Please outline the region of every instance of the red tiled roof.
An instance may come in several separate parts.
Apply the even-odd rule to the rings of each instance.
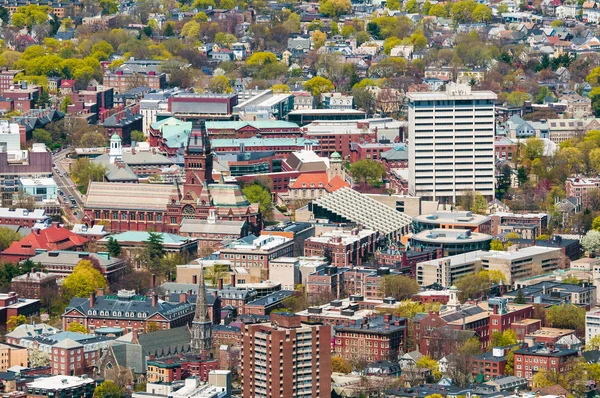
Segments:
[[[326,173],[306,173],[299,176],[294,183],[290,184],[289,188],[293,189],[320,188],[324,188],[328,183],[328,177]]]
[[[62,88],[73,87],[75,82],[75,80],[62,80],[61,83],[60,87]]]
[[[349,187],[350,189],[350,184],[342,179],[340,176],[336,176],[326,185],[325,189],[330,193],[334,192],[340,189],[345,187]]]
[[[547,39],[549,44],[555,44],[559,42],[560,40],[561,39],[557,36],[548,36]]]
[[[24,238],[19,241],[14,242],[1,254],[5,255],[11,255],[34,256],[36,249],[45,249],[49,251],[54,250],[68,250],[81,246],[89,240],[65,228],[53,225],[48,228],[34,231]]]

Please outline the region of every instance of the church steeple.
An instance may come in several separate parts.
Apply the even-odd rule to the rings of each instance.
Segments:
[[[196,354],[204,354],[212,349],[212,333],[211,322],[207,314],[206,291],[203,272],[203,268],[201,266],[196,305],[195,314],[192,324],[191,332],[192,336],[191,341],[191,349]]]
[[[190,135],[184,158],[184,166],[186,174],[186,179],[184,187],[184,192],[185,200],[197,199],[201,194],[205,183],[208,184],[212,183],[213,159],[213,155],[210,147],[210,143],[206,136],[199,132],[194,132]]]

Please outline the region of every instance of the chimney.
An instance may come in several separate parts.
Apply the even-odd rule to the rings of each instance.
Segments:
[[[59,227],[60,229],[60,223],[56,221],[54,222],[52,222],[52,226],[58,229]]]
[[[156,274],[152,274],[151,287],[153,290],[156,286]]]
[[[218,289],[219,291],[223,290],[223,278],[219,278],[218,281]]]
[[[158,294],[157,296],[156,292],[152,292],[152,307],[156,307],[158,303]]]
[[[185,293],[180,293],[179,298],[179,302],[182,303],[186,303],[187,301],[187,294]]]
[[[230,278],[230,283],[231,287],[235,287],[236,285],[236,278],[235,274],[232,274]]]
[[[97,291],[97,296],[101,297],[104,296],[104,288],[98,288]]]
[[[95,306],[96,298],[96,294],[94,293],[90,293],[90,308],[91,308]]]

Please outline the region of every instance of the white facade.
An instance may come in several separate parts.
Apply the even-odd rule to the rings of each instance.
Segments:
[[[492,91],[472,91],[468,85],[449,83],[445,92],[437,93],[418,92],[408,93],[409,105],[408,117],[409,133],[409,190],[411,194],[440,201],[445,204],[456,202],[456,197],[467,191],[476,191],[489,198],[494,196],[494,140],[495,118],[494,101],[497,97]]]
[[[4,147],[6,152],[13,152],[21,150],[21,145],[20,138],[19,125],[15,123],[10,123],[7,121],[2,120],[0,123],[0,146]]]
[[[586,341],[588,341],[600,333],[600,310],[594,309],[586,313]]]

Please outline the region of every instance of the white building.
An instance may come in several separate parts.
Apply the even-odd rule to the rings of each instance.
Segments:
[[[4,147],[6,152],[20,151],[21,147],[19,125],[16,123],[10,123],[5,120],[0,120],[0,146]]]
[[[498,96],[490,91],[471,91],[471,86],[449,83],[446,88],[446,92],[435,93],[423,92],[408,92],[409,160],[410,169],[409,180],[409,193],[439,201],[443,203],[453,203],[464,191],[476,191],[489,198],[494,196],[494,138],[495,118],[494,101]]]
[[[175,88],[156,92],[147,93],[140,102],[140,112],[143,116],[143,132],[146,137],[148,136],[149,132],[148,130],[151,124],[157,121],[156,115],[159,113],[168,112],[168,98],[182,91],[178,88]]]
[[[590,339],[594,337],[600,333],[600,309],[596,308],[586,313],[586,341],[590,342]]]

